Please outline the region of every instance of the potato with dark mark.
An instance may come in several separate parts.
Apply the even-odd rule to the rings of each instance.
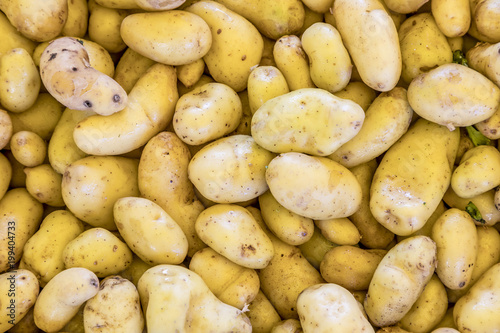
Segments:
[[[90,66],[88,53],[85,48],[79,40],[69,37],[62,37],[51,42],[45,49],[40,58],[40,70],[41,78],[48,92],[63,105],[69,108],[79,110],[90,110],[102,115],[110,115],[123,109],[127,104],[127,94],[119,84],[110,77]]]

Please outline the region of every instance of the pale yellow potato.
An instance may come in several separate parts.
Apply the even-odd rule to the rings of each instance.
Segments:
[[[291,245],[300,245],[310,240],[314,232],[314,223],[312,219],[296,214],[282,206],[273,196],[270,191],[267,191],[260,195],[258,199],[261,214],[267,226],[275,236],[284,242]]]
[[[31,195],[40,202],[55,207],[61,207],[65,205],[64,201],[63,201],[61,189],[62,175],[58,173],[48,164],[41,164],[32,168],[27,167],[22,170],[26,173],[26,188]]]
[[[180,7],[187,0],[165,0],[167,1],[161,0],[135,0],[135,3],[141,8],[147,11],[161,11],[173,9]]]
[[[500,100],[500,88],[479,72],[465,66],[453,63],[441,65],[434,69],[420,75],[411,82],[408,88],[408,100],[413,110],[421,117],[438,124],[446,126],[451,130],[457,127],[469,126],[487,119],[493,115],[499,106]]]
[[[275,324],[272,328],[270,332],[273,333],[301,333],[303,332],[301,324],[299,320],[297,319],[285,319]]]
[[[205,67],[205,63],[202,57],[201,59],[196,60],[191,63],[183,65],[176,66],[176,69],[178,80],[183,83],[185,87],[190,87],[197,82],[204,73]]]
[[[317,227],[315,227],[311,238],[306,242],[297,246],[300,250],[308,262],[319,271],[321,262],[324,258],[326,253],[330,250],[339,245],[330,241],[323,236],[320,229]]]
[[[87,32],[88,24],[89,11],[88,10],[88,0],[73,0],[68,2],[68,14],[66,22],[63,27],[61,31],[61,35],[66,36],[80,37],[84,37]]]
[[[454,162],[460,138],[460,130],[450,131],[445,127],[420,118],[409,129],[385,154],[374,175],[370,190],[370,209],[375,219],[385,227],[397,235],[406,236],[422,228],[439,204],[450,183],[451,173],[451,167]],[[414,175],[419,175],[418,179]]]
[[[63,199],[68,209],[78,218],[94,227],[102,227],[111,230],[116,230],[116,225],[113,218],[113,205],[119,198],[129,196],[139,196],[138,179],[138,160],[123,157],[107,156],[87,156],[72,163],[65,169],[61,186]]]
[[[136,83],[139,79],[152,65],[156,63],[155,61],[140,54],[128,47],[123,53],[116,65],[114,76],[115,81],[119,83],[124,89],[128,93],[132,90]]]
[[[271,331],[272,327],[276,324],[282,320],[279,315],[270,302],[260,289],[258,293],[254,299],[249,305],[246,314],[250,321],[252,326],[252,332],[257,333],[267,333]]]
[[[366,111],[364,120],[359,132],[355,136],[333,152],[328,157],[348,168],[351,168],[370,161],[381,155],[386,151],[406,133],[411,123],[413,112],[407,100],[407,92],[404,88],[396,87],[388,92],[383,92],[376,97]]]
[[[315,225],[320,229],[323,236],[328,240],[338,245],[354,245],[358,244],[361,239],[360,231],[357,228],[348,218],[344,217],[345,218],[338,218],[323,220],[318,220],[314,221]]]
[[[239,265],[219,254],[211,248],[207,247],[195,253],[189,264],[189,269],[199,275],[218,299],[225,303],[242,310],[252,302],[260,291],[260,282],[256,271]]]
[[[273,49],[273,56],[276,63],[276,67],[281,71],[285,78],[290,91],[305,88],[314,88],[316,87],[311,77],[308,58],[302,46],[302,43],[299,37],[295,35],[284,35],[275,42]]]
[[[10,180],[10,187],[13,188],[25,187],[26,174],[25,174],[23,170],[24,166],[17,161],[10,150],[3,150],[2,153],[6,156],[10,163],[12,167],[12,172]]]
[[[35,102],[40,91],[41,81],[38,69],[34,63],[32,58],[28,51],[22,48],[15,48],[3,54],[0,58],[0,103],[6,110],[17,113],[25,111],[31,107]]]
[[[462,332],[468,329],[473,332],[484,333],[489,332],[493,332],[500,327],[500,318],[498,314],[500,310],[500,298],[498,297],[500,290],[500,263],[497,263],[486,271],[478,281],[471,288],[468,293],[459,299],[455,305],[453,312],[453,317],[459,331]]]
[[[130,152],[144,145],[155,135],[162,131],[172,120],[178,96],[176,83],[177,79],[174,67],[162,64],[154,64],[138,80],[128,95],[128,105],[121,111],[108,116],[100,115],[91,116],[79,121],[73,131],[74,143],[84,152],[90,155],[118,155]]]
[[[188,175],[190,180],[201,194],[206,198],[217,203],[236,203],[256,198],[269,189],[266,180],[266,167],[275,155],[257,144],[251,135],[234,135],[222,138],[206,145],[193,156],[188,165]]]
[[[13,125],[11,116],[6,110],[0,109],[0,149],[4,148],[9,144],[11,137],[13,133]]]
[[[99,280],[96,275],[89,270],[81,267],[75,267],[66,269],[59,273],[42,289],[34,306],[34,319],[37,326],[45,332],[57,332],[63,328],[72,318],[78,311],[81,305],[89,299],[96,295],[99,290]]]
[[[179,226],[160,206],[148,199],[137,197],[123,197],[116,201],[113,208],[113,215],[119,232],[130,249],[145,262],[150,265],[165,264],[180,264],[185,259],[188,249],[188,241],[182,230]]]
[[[49,141],[58,122],[61,117],[65,107],[61,104],[48,93],[39,93],[34,104],[29,108],[27,110],[20,113],[9,113],[13,133],[24,131],[28,131],[36,133],[43,139]]]
[[[144,319],[140,303],[139,294],[133,283],[119,276],[115,275],[107,277],[100,282],[99,290],[96,295],[88,300],[85,304],[83,312],[84,328],[86,332],[101,332],[99,333],[123,331],[124,332],[139,333],[143,332],[144,324]]]
[[[137,255],[133,254],[133,258],[131,264],[123,271],[118,274],[120,276],[129,280],[130,281],[137,287],[139,279],[143,275],[145,271],[152,267],[152,266],[146,263],[140,259]]]
[[[135,10],[140,8],[137,3],[136,0],[95,0],[96,3],[101,5],[102,6],[110,8],[127,9],[131,9]]]
[[[393,21],[397,30],[399,30],[401,23],[406,19],[408,15],[403,13],[399,13],[389,8],[385,0],[382,0],[381,2]],[[422,4],[417,11],[421,10],[427,6],[423,5],[427,5],[430,3],[427,1]],[[409,2],[418,1],[424,1],[422,0],[409,0]],[[402,1],[404,2],[398,2],[398,4],[403,4],[406,2]],[[391,1],[394,3],[394,0]]]
[[[467,33],[480,41],[494,43],[500,42],[500,9],[497,2],[489,0],[481,1],[474,0],[470,4],[472,18],[471,25]]]
[[[0,9],[7,17],[13,26],[22,34],[26,37],[36,42],[40,42],[47,41],[54,38],[60,34],[64,26],[68,16],[68,0],[54,0],[39,2],[34,2],[27,0],[17,0],[15,1],[7,1],[0,3]]]
[[[443,328],[451,328],[456,329],[457,327],[454,321],[453,316],[454,304],[451,304],[439,324],[434,327],[434,329]],[[443,332],[446,333],[455,333],[455,331],[450,331],[452,332]]]
[[[296,34],[304,24],[305,16],[305,9],[302,1],[296,0],[284,0],[280,1],[268,0],[253,0],[249,1],[245,0],[217,0],[228,8],[249,20],[263,35],[271,39],[276,40],[285,35]]]
[[[500,139],[500,106],[490,118],[475,124],[476,129],[480,131],[483,135],[492,140],[496,140]]]
[[[439,323],[446,313],[448,306],[448,301],[445,287],[440,280],[437,275],[434,274],[430,280],[425,286],[419,297],[411,308],[399,322],[400,327],[411,332],[418,333],[426,333],[428,332]]]
[[[253,115],[251,128],[252,136],[259,145],[272,152],[277,153],[298,152],[318,156],[326,156],[331,154],[343,144],[355,137],[361,129],[365,118],[365,114],[359,105],[349,100],[340,98],[323,89],[317,88],[303,88],[271,99],[264,103]]]
[[[316,23],[323,23],[324,21],[324,13],[320,13],[312,10],[308,7],[304,5],[304,11],[305,15],[304,18],[304,22],[301,28],[296,33],[295,31],[295,35],[300,36],[302,35],[305,30],[311,26]],[[332,6],[330,2],[329,7]],[[325,11],[327,12],[330,10],[328,9]],[[318,5],[320,5],[319,3],[318,1]],[[329,2],[328,0],[326,1]]]
[[[328,251],[321,262],[320,267],[320,272],[325,281],[339,285],[351,291],[356,291],[367,290],[377,267],[387,251],[383,250],[364,249],[353,246],[345,245],[335,247]]]
[[[49,214],[44,218],[37,231],[26,243],[21,261],[25,268],[34,273],[38,279],[42,288],[56,275],[65,269],[62,253],[67,244],[83,232],[84,228],[82,222],[75,217],[71,212],[64,210],[56,210]]]
[[[287,93],[290,91],[286,80],[282,72],[276,66],[259,66],[252,71],[248,79],[247,87],[249,104],[250,110],[252,115],[268,100]]]
[[[192,145],[200,145],[220,138],[230,133],[236,129],[242,116],[242,104],[238,95],[232,88],[225,84],[216,82],[203,85],[192,90],[192,91],[181,96],[175,106],[175,110],[172,121],[175,132],[180,139],[187,144]]]
[[[37,278],[31,271],[24,269],[18,269],[0,274],[0,290],[3,290],[0,294],[0,304],[2,304],[2,312],[0,316],[0,330],[3,332],[11,331],[9,329],[20,322],[24,318],[35,303],[39,294],[39,284]]]
[[[417,11],[421,6],[425,4],[429,0],[406,0],[402,1],[392,0],[384,0],[384,2],[389,9],[397,13],[405,14],[409,14]]]
[[[138,289],[148,332],[163,332],[167,326],[171,331],[188,332],[231,332],[251,333],[252,328],[249,320],[242,311],[221,301],[213,294],[199,275],[188,269],[177,265],[157,265],[147,270],[139,280]]]
[[[465,35],[469,29],[471,22],[470,0],[451,1],[447,0],[433,0],[431,3],[432,16],[434,17],[439,28],[447,37],[457,37]]]
[[[431,237],[437,245],[437,261],[436,272],[443,284],[448,288],[453,290],[465,288],[470,282],[478,251],[478,245],[476,227],[473,220],[467,212],[452,207],[440,216],[433,226]]]
[[[120,85],[109,76],[92,67],[89,61],[89,55],[82,41],[69,37],[61,37],[51,42],[43,51],[40,58],[40,73],[43,84],[49,93],[62,104],[69,108],[80,110],[92,110],[98,114],[109,115],[122,110],[127,104],[127,94]]]
[[[187,251],[190,258],[195,252],[207,246],[198,237],[195,230],[195,222],[197,217],[205,208],[201,202],[196,196],[193,185],[188,178],[188,165],[191,159],[191,155],[187,146],[173,132],[161,132],[148,141],[142,152],[138,169],[138,183],[141,196],[158,204],[180,226],[187,238],[189,246]]]
[[[310,71],[311,78],[315,85],[332,93],[339,91],[345,88],[350,81],[352,70],[352,65],[350,57],[342,41],[340,34],[337,29],[328,23],[319,22],[315,23],[305,30],[301,37],[302,46],[309,59]]]
[[[345,217],[352,215],[359,207],[361,203],[362,193],[361,187],[355,176],[346,168],[336,162],[324,157],[318,157],[292,152],[279,155],[270,162],[265,173],[267,183],[271,192],[276,200],[286,208],[295,213],[316,220]]]
[[[402,62],[397,30],[391,17],[380,2],[376,0],[336,0],[332,6],[337,28],[357,70],[365,84],[378,91],[389,91],[395,87],[401,75]]]
[[[437,207],[432,214],[428,219],[424,226],[420,229],[411,234],[404,236],[396,236],[397,243],[403,240],[404,239],[419,235],[421,235],[431,237],[432,231],[433,226],[439,217],[448,209],[446,205],[445,206],[444,201],[440,201],[440,202]]]
[[[428,236],[416,236],[404,240],[398,243],[392,248],[387,253],[377,267],[371,280],[368,288],[368,292],[364,302],[364,308],[370,320],[374,325],[382,327],[396,324],[399,321],[405,316],[419,297],[426,285],[432,277],[435,269],[436,261],[436,244]]]
[[[399,31],[399,40],[402,58],[402,78],[407,85],[417,76],[438,66],[447,63],[451,63],[453,59],[452,51],[448,40],[436,23],[435,19],[431,13],[426,12],[413,15],[402,22]],[[428,42],[422,42],[423,40]]]
[[[454,171],[451,178],[451,185],[455,193],[462,198],[471,198],[495,188],[500,185],[500,173],[498,169],[500,165],[500,151],[493,146],[481,145],[476,147],[472,148],[465,152],[459,164]]]
[[[64,264],[66,268],[81,267],[85,268],[95,273],[97,277],[102,278],[112,275],[117,274],[127,268],[130,264],[132,260],[132,253],[128,246],[107,229],[99,228],[91,228],[81,233],[75,238],[67,243],[62,253]]]
[[[91,41],[95,42],[105,48],[108,52],[113,53],[121,52],[127,47],[120,33],[120,29],[122,22],[129,14],[127,11],[123,10],[104,7],[92,1],[93,3],[88,6],[89,11],[88,24],[88,36]]]
[[[31,56],[37,44],[37,43],[28,38],[23,35],[11,24],[9,20],[3,12],[0,12],[0,33],[3,37],[2,38],[2,42],[0,46],[0,57],[5,53],[15,48],[22,48],[26,50]]]
[[[475,221],[476,225],[487,226],[492,226],[499,222],[500,222],[500,210],[497,209],[495,205],[495,190],[493,189],[484,193],[483,193],[471,198],[461,198],[454,192],[451,185],[445,193],[443,197],[444,202],[450,207],[465,210],[467,205],[471,202],[476,206],[481,214],[483,221]]]
[[[9,160],[3,153],[4,152],[0,152],[0,199],[3,197],[8,190],[10,186],[10,184],[12,177],[13,169],[11,164]]]
[[[351,100],[361,106],[364,111],[366,111],[377,95],[375,91],[371,88],[361,81],[350,81],[345,88],[339,91],[333,94],[339,98]]]
[[[467,60],[470,67],[476,70],[481,73],[487,77],[493,82],[498,85],[500,82],[500,75],[499,71],[500,65],[500,61],[498,55],[498,51],[500,47],[500,43],[490,43],[482,42],[478,43],[471,48],[467,50],[466,55]]]
[[[464,40],[463,36],[458,36],[460,37],[450,37],[452,38],[447,37],[448,42],[450,46],[452,52],[459,50],[462,51],[464,48]],[[469,64],[470,66],[470,63]]]
[[[196,221],[195,228],[198,235],[202,241],[218,253],[235,263],[241,266],[254,269],[261,269],[266,267],[273,257],[275,253],[272,242],[255,220],[251,213],[243,207],[233,204],[218,204],[208,208],[201,212]]]
[[[312,285],[305,289],[299,296],[297,300],[297,308],[301,324],[304,331],[335,332],[343,333],[354,332],[375,332],[373,328],[365,316],[360,304],[348,290],[338,285],[332,283]]]
[[[23,165],[27,167],[34,167],[42,164],[47,156],[47,143],[37,134],[33,132],[29,131],[20,131],[12,135],[10,142],[10,148],[12,153],[17,161]]]

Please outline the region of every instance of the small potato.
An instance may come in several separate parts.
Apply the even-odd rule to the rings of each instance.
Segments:
[[[94,2],[89,8],[88,29],[88,33],[89,39],[104,47],[109,53],[117,53],[122,51],[127,47],[120,34],[120,28],[123,21],[129,14],[127,11],[123,10],[104,7]]]
[[[2,109],[0,109],[0,149],[1,149],[5,148],[8,144],[11,138],[13,131],[13,126],[12,122],[11,117],[8,112]]]
[[[462,127],[472,125],[487,119],[492,116],[500,105],[500,88],[480,73],[468,67],[453,63],[441,65],[434,69],[420,75],[411,82],[408,88],[408,100],[413,110],[420,116],[428,120],[447,127],[452,130],[456,127]]]
[[[28,51],[22,48],[15,48],[4,54],[0,58],[0,101],[2,106],[9,111],[17,113],[25,111],[35,103],[40,89],[41,83],[40,77],[38,69],[35,65],[31,56]]]
[[[23,165],[29,167],[35,167],[43,163],[47,155],[47,143],[37,134],[33,132],[29,131],[21,131],[12,135],[10,142],[10,146],[12,153],[17,161]]]
[[[147,199],[138,197],[125,197],[117,200],[114,205],[113,210],[113,215],[119,232],[131,250],[145,262],[150,265],[165,264],[179,264],[185,259],[188,249],[188,241],[182,230],[176,222],[157,204]]]
[[[496,43],[494,44],[482,42],[476,44],[466,52],[466,58],[470,67],[474,69],[484,75],[497,85],[500,85],[500,58],[498,55],[498,51],[500,47],[500,43]]]
[[[181,140],[190,145],[200,145],[222,137],[234,131],[239,124],[242,114],[242,105],[239,97],[237,93],[227,85],[220,83],[207,83],[181,96],[176,104],[172,122],[175,132]]]
[[[131,48],[127,48],[122,55],[119,60],[116,66],[115,72],[113,77],[116,82],[121,85],[126,92],[129,93],[135,85],[137,81],[152,65],[156,63],[155,61],[138,53]]]
[[[256,142],[266,149],[275,153],[299,152],[319,156],[326,156],[331,154],[342,145],[358,134],[365,119],[365,115],[361,107],[354,102],[337,97],[325,90],[317,88],[306,88],[290,92],[267,101],[256,111],[252,118],[251,132]]]
[[[120,30],[121,36],[126,45],[138,53],[155,61],[168,65],[182,65],[190,63],[205,56],[212,46],[212,35],[208,24],[199,16],[192,13],[181,10],[169,10],[167,11],[140,13],[130,14],[123,20]]]
[[[255,270],[238,265],[219,254],[212,249],[208,247],[197,252],[191,259],[189,265],[189,269],[199,275],[205,282],[211,291],[223,302],[241,310],[249,305],[255,298],[260,290],[260,282],[257,274]]]
[[[443,197],[444,202],[449,206],[453,208],[457,208],[461,210],[465,210],[468,204],[472,202],[477,208],[481,216],[481,220],[475,220],[475,225],[486,226],[492,226],[499,222],[500,222],[500,211],[496,208],[494,200],[495,196],[495,189],[491,190],[471,198],[461,198],[454,192],[452,187],[450,186],[446,192]]]
[[[254,299],[249,305],[247,315],[252,325],[252,332],[257,333],[266,333],[271,331],[272,327],[276,324],[282,320],[279,315],[267,298],[260,289],[258,293]]]
[[[336,28],[327,23],[319,22],[312,25],[304,31],[301,37],[302,46],[309,59],[310,71],[311,78],[315,85],[332,93],[339,91],[345,88],[350,81],[352,70],[352,64],[349,54],[344,46],[340,35]]]
[[[302,244],[298,245],[298,247],[308,262],[312,265],[318,270],[320,269],[320,263],[324,258],[326,253],[330,250],[338,245],[330,241],[323,236],[319,228],[315,227],[311,238],[306,242]]]
[[[371,280],[368,288],[368,292],[364,302],[364,308],[371,322],[375,325],[380,327],[393,325],[400,321],[418,299],[425,286],[432,277],[435,269],[436,261],[436,244],[428,236],[416,236],[402,241],[389,250],[377,267]]]
[[[62,175],[58,173],[48,164],[43,164],[30,168],[24,168],[24,172],[26,173],[26,188],[31,195],[40,202],[55,207],[61,207],[65,205],[62,196],[61,185],[62,179]]]
[[[431,2],[431,10],[433,17],[434,17],[439,28],[447,37],[457,37],[465,35],[469,29],[471,22],[470,0],[453,1],[445,0],[435,0]]]
[[[338,245],[354,245],[358,244],[361,239],[360,231],[357,228],[348,218],[344,217],[345,218],[341,218],[322,220],[318,220],[314,221],[315,225],[320,229],[323,236],[328,240]]]
[[[345,88],[339,91],[334,93],[334,95],[340,98],[350,100],[361,106],[365,112],[376,97],[376,92],[361,81],[351,81]]]
[[[269,238],[257,223],[249,211],[240,206],[232,204],[218,204],[208,208],[201,212],[196,221],[195,228],[197,233],[201,240],[217,252],[237,264],[244,267],[256,269],[261,269],[267,266],[274,255],[274,251],[271,240]]]
[[[268,100],[281,95],[285,94],[289,92],[288,84],[282,72],[276,66],[259,66],[252,71],[248,79],[247,87],[250,111],[251,111],[252,115]]]
[[[0,317],[0,331],[7,332],[11,328],[22,320],[33,306],[39,294],[39,284],[37,278],[31,271],[24,269],[19,269],[12,271],[0,274],[0,290],[2,291],[0,294],[0,304],[2,304],[2,311]]]
[[[355,176],[346,168],[327,158],[310,156],[305,154],[292,152],[279,155],[270,162],[266,171],[266,180],[270,190],[276,200],[283,206],[296,214],[316,220],[346,217],[351,215],[360,207],[362,194],[361,187]]]
[[[10,162],[6,156],[2,153],[0,153],[0,200],[8,190],[9,188],[12,176],[12,166]]]
[[[81,305],[89,299],[96,295],[99,290],[99,281],[96,275],[87,269],[79,267],[65,269],[56,275],[41,291],[34,307],[34,319],[37,326],[45,332],[57,332],[65,326],[78,311]]]
[[[302,291],[297,300],[297,308],[301,324],[304,331],[333,332],[345,333],[352,332],[375,332],[371,325],[364,314],[359,303],[348,290],[335,284],[317,284]]]
[[[201,58],[196,60],[191,63],[183,65],[176,66],[176,69],[178,80],[187,87],[190,87],[196,83],[204,73],[205,67],[205,61]]]
[[[83,311],[83,315],[85,332],[114,332],[118,331],[134,333],[139,333],[143,332],[144,324],[144,318],[142,313],[138,291],[133,283],[119,276],[109,276],[101,281],[99,290],[95,296],[89,299],[86,303]]]
[[[330,283],[334,283],[352,291],[367,290],[377,267],[386,253],[386,250],[366,250],[358,247],[345,245],[346,246],[338,246],[333,248],[326,253],[320,265],[320,272],[325,281]]]
[[[470,198],[486,192],[500,185],[500,172],[497,171],[500,164],[500,151],[493,146],[481,145],[468,150],[463,156],[458,166],[454,171],[451,178],[451,185],[455,193],[462,198]]]
[[[475,125],[476,129],[480,131],[483,135],[492,140],[496,140],[500,139],[500,106],[495,113],[489,118],[476,124]]]
[[[199,192],[206,198],[218,203],[234,203],[246,201],[257,197],[268,190],[265,176],[266,167],[275,155],[258,145],[251,135],[234,135],[219,139],[205,146],[194,155],[188,164],[188,175],[190,180]]]

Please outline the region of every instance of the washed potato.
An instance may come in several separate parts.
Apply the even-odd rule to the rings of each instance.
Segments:
[[[328,251],[337,246],[340,246],[337,244],[332,242],[323,236],[322,232],[318,227],[314,227],[314,231],[311,236],[309,240],[304,243],[297,246],[300,250],[302,254],[311,265],[318,270],[320,269],[320,265]]]
[[[12,176],[12,166],[10,162],[6,156],[2,153],[0,153],[0,200],[9,189],[10,184]]]
[[[178,79],[184,86],[189,87],[193,86],[201,77],[204,73],[205,67],[205,61],[201,58],[197,60],[188,64],[176,66],[176,68]]]
[[[466,0],[456,1],[453,2],[445,0],[436,0],[431,2],[431,9],[433,17],[436,19],[436,23],[441,31],[448,37],[457,37],[465,35],[469,29],[471,22],[471,18],[470,1]]]
[[[252,71],[248,79],[247,87],[250,111],[253,115],[267,100],[280,96],[289,92],[289,88],[286,80],[282,72],[276,66],[259,66]]]
[[[500,42],[500,25],[498,24],[500,15],[500,11],[495,1],[486,0],[484,1],[474,1],[470,3],[471,16],[471,24],[467,34],[469,34],[480,41],[492,43]]]
[[[390,10],[393,11],[397,13],[409,14],[413,12],[415,12],[420,8],[426,3],[429,1],[427,0],[407,0],[403,1],[391,0],[385,0],[383,1]]]
[[[4,35],[3,42],[0,46],[0,56],[9,51],[15,48],[22,48],[26,50],[31,56],[37,44],[37,43],[21,34],[14,25],[13,26],[4,12],[0,12],[0,30],[2,37]]]
[[[7,146],[9,142],[13,132],[13,127],[12,120],[10,115],[6,110],[0,109],[0,145],[1,149],[2,149]]]
[[[472,213],[476,215],[475,224],[482,226],[495,226],[500,220],[500,212],[495,205],[495,189],[491,190],[471,198],[461,198],[454,192],[452,187],[450,186],[443,196],[443,201],[450,207],[466,210],[468,205],[472,209]],[[473,206],[471,207],[471,202]]]
[[[258,293],[254,299],[249,305],[246,314],[250,321],[252,326],[252,332],[261,333],[270,332],[274,325],[281,321],[280,317],[276,310],[260,289]]]
[[[104,7],[92,1],[88,6],[89,13],[88,22],[88,35],[89,39],[104,47],[109,53],[117,53],[122,51],[127,47],[120,33],[120,28],[123,21],[129,14],[127,11]]]
[[[55,207],[60,207],[65,206],[62,196],[61,185],[62,179],[62,175],[58,173],[52,168],[50,164],[42,164],[31,168],[24,168],[24,172],[26,173],[26,188],[31,195],[40,202]]]
[[[66,21],[60,33],[64,36],[84,37],[87,32],[88,24],[88,19],[89,15],[88,8],[89,8],[87,0],[76,0],[68,2],[68,16]]]
[[[42,164],[46,158],[47,152],[47,143],[37,134],[33,132],[29,131],[21,131],[13,134],[10,141],[10,148],[13,155],[18,162],[27,167],[35,167]]]
[[[357,245],[362,238],[358,229],[348,218],[344,217],[345,218],[338,218],[323,220],[318,220],[314,221],[315,225],[321,230],[321,234],[328,240],[338,245]]]
[[[152,65],[156,63],[155,61],[138,53],[131,48],[127,48],[123,53],[118,62],[116,66],[113,78],[116,82],[120,84],[127,93],[129,93],[135,85],[137,81]]]

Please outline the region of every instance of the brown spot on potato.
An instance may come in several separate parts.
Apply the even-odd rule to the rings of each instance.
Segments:
[[[58,53],[52,53],[50,56],[48,61],[50,61],[56,58],[57,54]]]

